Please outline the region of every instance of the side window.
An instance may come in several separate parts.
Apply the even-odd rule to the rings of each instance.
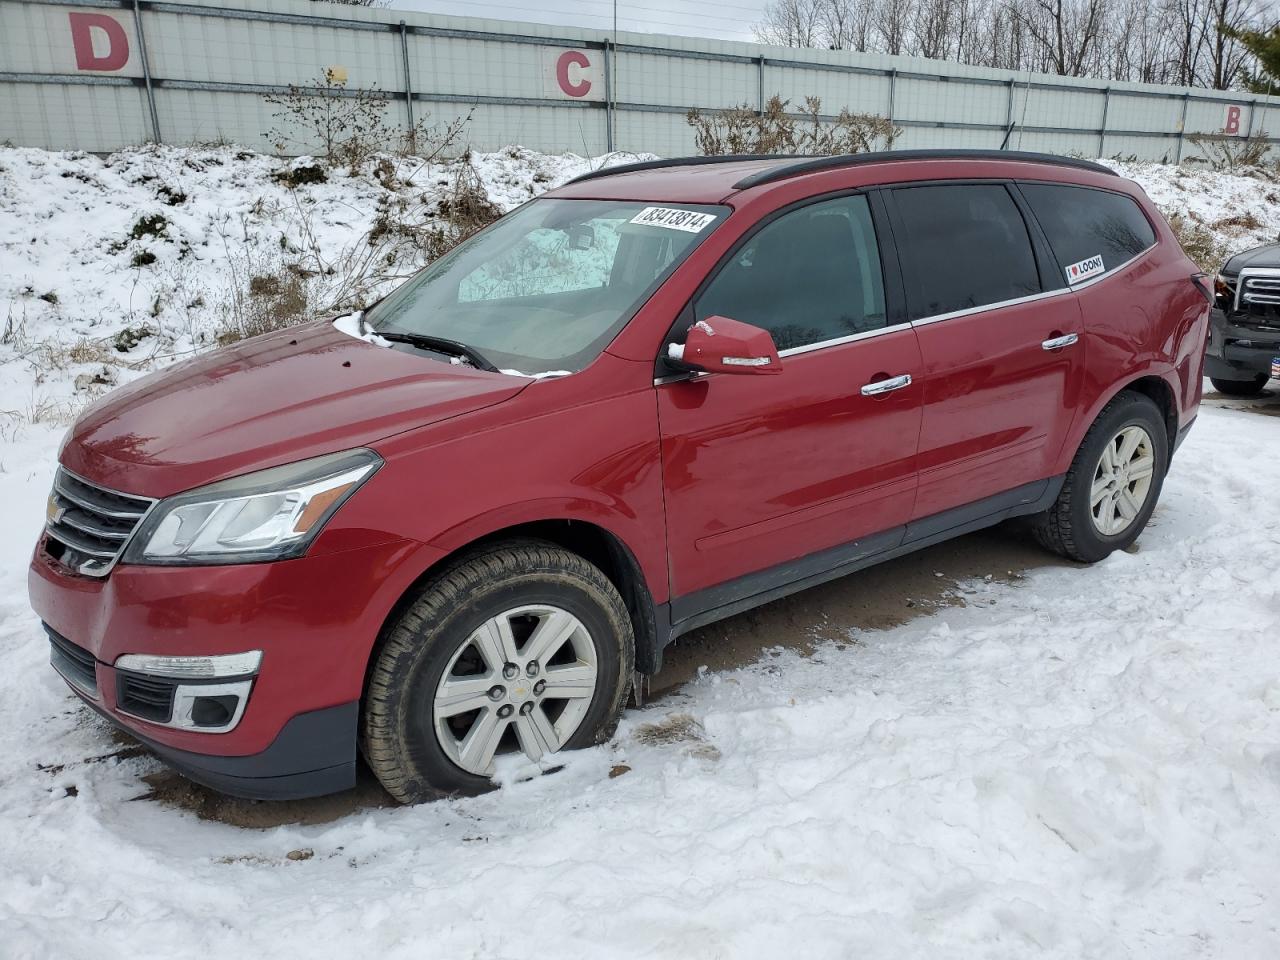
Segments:
[[[779,350],[818,343],[885,327],[886,317],[881,264],[868,202],[865,196],[853,195],[811,204],[785,214],[763,227],[725,264],[694,304],[695,320],[721,315],[769,330]]]
[[[1042,291],[1028,229],[1012,197],[1003,185],[926,186],[894,189],[893,197],[907,236],[898,243],[911,267],[908,285],[912,317],[918,319],[1020,298]]]
[[[1120,265],[1156,243],[1156,234],[1137,203],[1129,196],[1083,187],[1026,183],[1019,186],[1045,233],[1068,283],[1083,277],[1071,275],[1071,268],[1101,256],[1101,269],[1091,262],[1087,264],[1089,274],[1099,273]]]

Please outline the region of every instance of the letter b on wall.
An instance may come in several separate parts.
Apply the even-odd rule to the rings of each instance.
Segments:
[[[1239,135],[1241,123],[1241,106],[1229,106],[1226,111],[1226,116],[1223,133],[1227,135]]]
[[[127,35],[118,21],[106,14],[72,12],[68,14],[77,69],[84,71],[114,71],[122,69],[128,62],[130,51]]]

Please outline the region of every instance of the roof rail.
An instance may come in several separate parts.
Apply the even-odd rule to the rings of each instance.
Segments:
[[[894,161],[907,161],[933,159],[984,159],[1046,164],[1077,168],[1117,176],[1110,168],[1092,161],[1043,153],[1001,150],[975,149],[918,149],[916,150],[886,151],[808,158],[794,163],[777,165],[748,175],[733,184],[735,189],[744,189],[806,173],[836,168]]]
[[[569,181],[565,185],[578,183],[611,175],[680,166],[697,166],[720,163],[747,161],[757,161],[798,159],[801,155],[796,154],[782,155],[741,154],[733,155],[681,157],[636,162],[603,167],[587,172]]]

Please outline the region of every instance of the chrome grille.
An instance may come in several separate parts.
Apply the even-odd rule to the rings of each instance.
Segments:
[[[1245,303],[1257,305],[1280,305],[1280,277],[1268,277],[1254,276],[1245,278],[1241,295],[1241,300]]]
[[[48,506],[46,529],[50,553],[64,565],[84,575],[99,577],[106,575],[118,559],[136,528],[156,501],[126,494],[95,485],[61,468],[56,475]]]

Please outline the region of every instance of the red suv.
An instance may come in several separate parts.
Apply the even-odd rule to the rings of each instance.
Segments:
[[[176,365],[116,391],[81,416],[67,437],[29,577],[31,600],[49,632],[53,665],[82,699],[194,779],[233,794],[274,799],[334,792],[353,785],[358,750],[392,796],[404,802],[489,787],[496,763],[533,761],[610,737],[629,691],[659,669],[665,645],[689,629],[930,544],[1022,514],[1046,546],[1078,561],[1093,562],[1133,543],[1154,509],[1169,460],[1198,410],[1210,292],[1140,188],[1093,163],[1033,154],[924,151],[814,159],[724,158],[658,161],[596,171],[523,206],[435,262],[362,314],[276,332]]]

